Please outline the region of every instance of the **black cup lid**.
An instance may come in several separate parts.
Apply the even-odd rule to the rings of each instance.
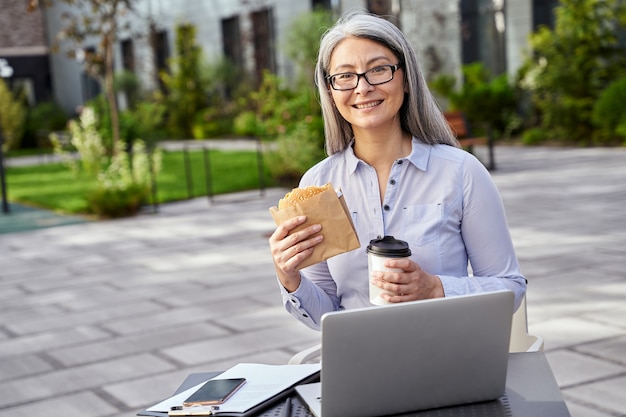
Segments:
[[[407,242],[395,239],[393,236],[385,236],[382,238],[371,240],[367,248],[367,252],[377,255],[388,257],[407,257],[411,255],[411,251]]]

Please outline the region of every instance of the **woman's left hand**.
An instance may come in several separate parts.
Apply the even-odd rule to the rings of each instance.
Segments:
[[[373,273],[374,285],[386,291],[380,296],[388,302],[394,303],[444,297],[443,286],[438,276],[427,273],[415,262],[407,258],[401,258],[397,259],[388,259],[385,263],[385,267],[401,269],[403,272],[376,271]]]

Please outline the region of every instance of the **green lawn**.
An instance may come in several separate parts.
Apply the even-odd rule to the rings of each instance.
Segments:
[[[209,166],[212,195],[255,189],[259,189],[260,185],[257,153],[253,151],[234,151],[206,150],[207,165],[205,162],[205,153],[200,151],[189,151],[186,158],[184,152],[163,152],[163,160],[162,169],[156,179],[157,202],[162,203],[207,195],[207,178],[205,166]],[[6,174],[8,199],[13,202],[21,203],[66,213],[85,213],[87,204],[84,197],[93,180],[86,178],[76,178],[70,170],[62,164],[43,165],[23,167],[7,167]],[[265,186],[271,185],[271,179],[264,163],[263,179]],[[188,158],[188,170],[185,162]],[[187,180],[187,171],[191,179]]]

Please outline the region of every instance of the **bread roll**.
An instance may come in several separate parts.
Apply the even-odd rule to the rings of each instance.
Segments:
[[[286,194],[283,199],[279,199],[278,208],[280,210],[290,206],[292,206],[311,197],[329,189],[331,184],[327,184],[322,186],[308,186],[304,188],[296,188]]]

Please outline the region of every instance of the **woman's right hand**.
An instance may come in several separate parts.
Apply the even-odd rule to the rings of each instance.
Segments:
[[[302,224],[306,221],[306,216],[297,216],[286,221],[279,225],[269,239],[270,247],[279,280],[288,292],[293,292],[300,286],[300,276],[298,267],[302,261],[308,258],[313,252],[313,248],[323,240],[322,234],[316,235],[321,229],[321,225],[317,224],[311,225],[294,233],[290,233],[293,229]]]

